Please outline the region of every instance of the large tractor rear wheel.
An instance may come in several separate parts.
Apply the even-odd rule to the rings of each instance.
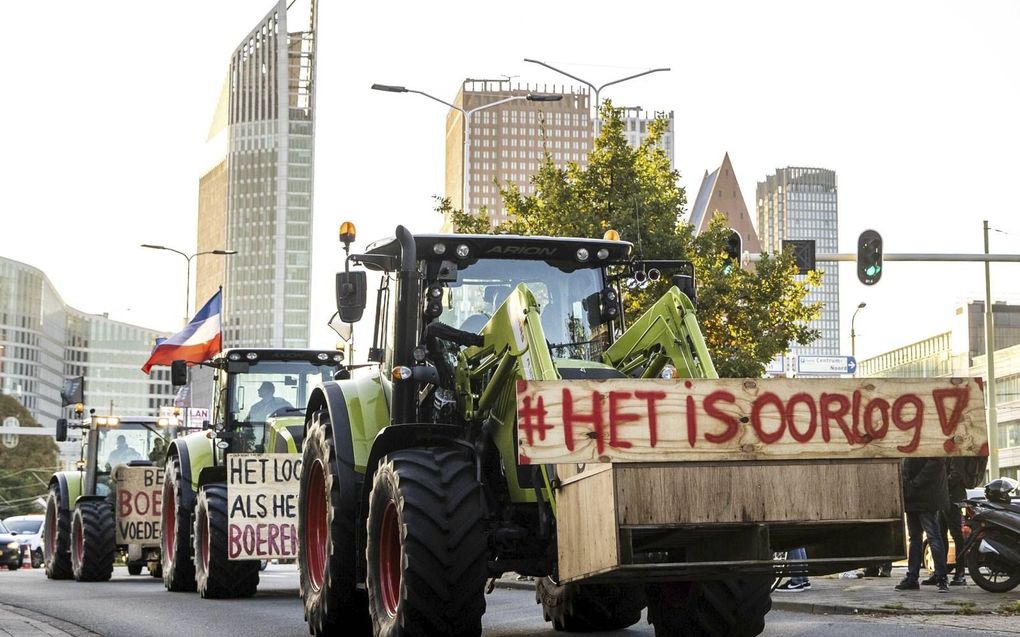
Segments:
[[[167,463],[162,493],[161,535],[161,563],[163,567],[162,575],[165,587],[168,591],[179,592],[196,591],[195,570],[192,558],[191,523],[191,511],[186,508],[184,502],[182,471],[179,457],[173,457]]]
[[[536,601],[542,605],[544,620],[552,622],[555,630],[570,632],[587,632],[620,630],[637,623],[646,604],[644,592],[640,586],[620,584],[571,584],[557,585],[549,576],[538,580],[536,584]]]
[[[694,635],[708,637],[754,637],[764,630],[765,616],[771,608],[771,589],[772,579],[768,577],[748,577],[732,579],[683,583],[667,583],[647,586],[648,619],[654,626],[656,637],[675,637],[679,635]]]
[[[484,507],[473,461],[460,450],[442,448],[405,449],[385,456],[375,474],[369,505],[367,547],[367,590],[375,634],[379,637],[476,636],[481,634],[481,618],[485,609],[484,588],[486,575],[487,545],[483,527]]]
[[[357,577],[356,525],[358,513],[356,477],[352,468],[338,462],[328,411],[322,410],[313,414],[302,449],[302,468],[300,481],[298,562],[300,575],[300,591],[304,605],[305,618],[313,635],[343,633],[351,635],[371,635],[371,627],[366,592],[356,589]]]
[[[48,579],[71,579],[73,575],[70,550],[71,522],[72,515],[71,511],[64,507],[60,500],[60,493],[58,485],[52,485],[48,493],[45,523],[45,535],[43,539],[43,548],[45,571]]]
[[[259,581],[259,560],[230,561],[228,554],[228,532],[227,487],[223,484],[206,484],[198,495],[195,511],[194,548],[197,590],[203,598],[223,599],[249,597],[256,593]]]
[[[81,582],[108,581],[112,575],[116,551],[114,510],[112,504],[104,500],[78,501],[72,522],[71,534],[72,538],[72,566],[75,580]]]

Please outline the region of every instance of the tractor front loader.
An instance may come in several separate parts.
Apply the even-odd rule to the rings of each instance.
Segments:
[[[138,575],[147,566],[151,575],[159,578],[161,571],[159,551],[163,453],[177,432],[168,418],[97,416],[93,414],[72,426],[82,429],[82,451],[77,470],[58,472],[50,478],[43,532],[43,551],[46,576],[52,579],[74,579],[78,581],[105,581],[111,578],[117,553],[122,554],[130,575]],[[57,424],[56,440],[67,441],[68,421],[60,419]]]
[[[966,378],[931,381],[719,379],[694,314],[694,273],[688,262],[637,262],[626,241],[496,235],[414,235],[399,226],[394,237],[348,257],[348,268],[337,275],[337,308],[342,321],[357,322],[366,304],[367,269],[380,275],[370,359],[376,367],[316,389],[307,406],[299,505],[299,564],[306,621],[313,634],[479,635],[487,580],[511,572],[537,577],[537,600],[557,631],[594,631],[624,628],[638,621],[645,606],[657,635],[757,635],[771,606],[771,582],[778,573],[830,573],[901,558],[904,553],[899,457],[985,453],[981,389]],[[626,324],[621,296],[644,281],[667,276],[673,285],[645,314]],[[774,553],[808,546],[807,561],[775,560]]]

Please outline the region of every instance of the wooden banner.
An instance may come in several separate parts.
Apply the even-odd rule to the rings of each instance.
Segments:
[[[234,560],[283,558],[288,559],[297,558],[297,529],[299,485],[302,454],[269,453],[264,454],[232,454],[228,456],[228,559]]]
[[[160,533],[162,485],[164,477],[164,469],[155,467],[134,467],[120,464],[116,469],[116,545],[138,544],[159,546]]]
[[[520,464],[786,459],[849,458],[967,455],[988,455],[982,384],[976,379],[947,378],[941,379],[730,379],[517,381],[517,438]]]

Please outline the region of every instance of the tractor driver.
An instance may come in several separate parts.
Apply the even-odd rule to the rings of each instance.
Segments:
[[[281,409],[293,408],[287,400],[275,396],[275,385],[270,381],[265,381],[259,386],[258,393],[260,400],[252,406],[248,416],[249,422],[265,422],[275,412]]]
[[[107,463],[111,468],[121,464],[126,464],[133,460],[141,460],[142,456],[137,450],[127,444],[126,438],[123,434],[119,434],[116,441],[117,444],[115,449],[110,452]]]

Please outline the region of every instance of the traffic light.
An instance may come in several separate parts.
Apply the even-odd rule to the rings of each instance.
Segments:
[[[858,240],[857,261],[857,277],[864,285],[873,285],[880,280],[882,272],[882,239],[879,233],[873,230],[865,230],[860,235]]]
[[[731,230],[726,242],[724,251],[725,255],[724,259],[725,263],[724,269],[727,273],[735,267],[739,267],[742,249],[742,240],[741,236],[738,232]]]

